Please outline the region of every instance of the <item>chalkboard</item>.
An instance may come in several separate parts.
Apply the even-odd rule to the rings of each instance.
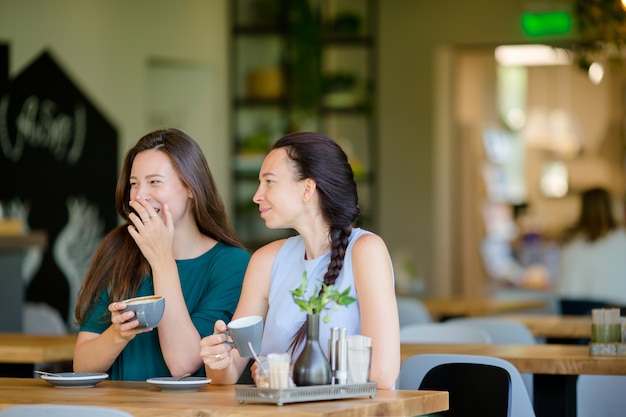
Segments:
[[[96,247],[103,235],[117,224],[114,195],[118,170],[117,161],[118,138],[116,129],[112,125],[69,78],[48,50],[44,52],[0,90],[0,202],[15,212],[21,213],[30,229],[47,231],[48,247],[41,253],[32,253],[24,267],[23,277],[27,301],[45,302],[57,309],[71,327],[74,322],[74,307],[76,294]]]
[[[6,88],[9,80],[9,45],[7,44],[0,43],[0,91]]]

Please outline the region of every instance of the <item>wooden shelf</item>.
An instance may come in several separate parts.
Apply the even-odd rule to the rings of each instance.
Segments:
[[[45,231],[31,231],[23,235],[0,235],[0,251],[11,251],[24,250],[33,247],[39,247],[43,249],[47,246],[47,235]]]

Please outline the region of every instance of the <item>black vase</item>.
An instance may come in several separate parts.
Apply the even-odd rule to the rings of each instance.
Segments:
[[[294,383],[298,386],[327,385],[331,383],[331,371],[329,362],[322,349],[319,342],[319,314],[307,315],[307,329],[306,342],[304,348],[295,362],[293,370],[293,377]]]

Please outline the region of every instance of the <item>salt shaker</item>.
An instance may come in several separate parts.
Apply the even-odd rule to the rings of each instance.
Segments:
[[[335,375],[337,367],[337,343],[339,336],[339,327],[334,327],[330,329],[329,348],[328,346],[329,359],[331,370],[331,384],[336,384],[336,375]]]

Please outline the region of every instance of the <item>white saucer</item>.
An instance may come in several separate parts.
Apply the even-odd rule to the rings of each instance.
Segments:
[[[62,372],[57,375],[41,375],[40,378],[53,385],[60,388],[84,388],[91,387],[110,376],[106,373],[87,373]]]
[[[158,377],[156,378],[151,378],[147,379],[147,382],[157,387],[163,391],[174,392],[188,392],[195,391],[199,388],[211,382],[211,378],[201,377],[187,377],[182,380],[178,381],[173,377]]]

